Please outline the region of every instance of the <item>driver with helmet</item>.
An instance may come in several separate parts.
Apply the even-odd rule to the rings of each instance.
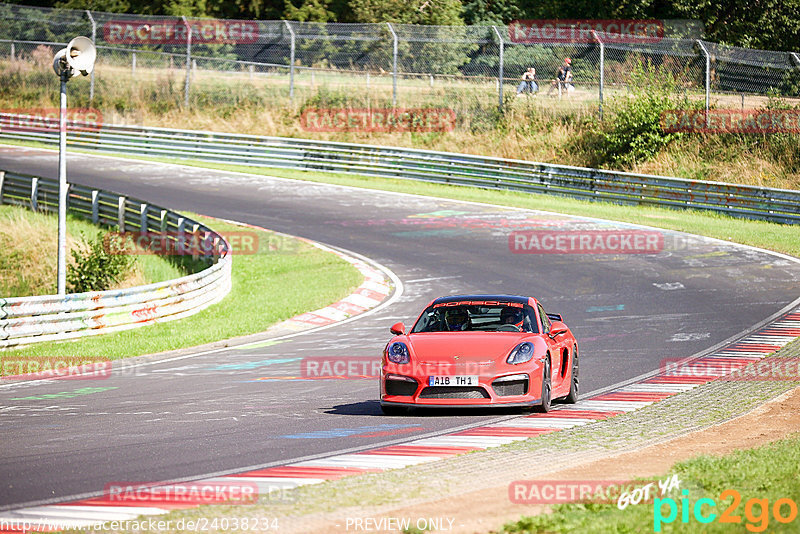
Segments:
[[[510,324],[518,327],[521,331],[523,326],[524,316],[522,309],[518,308],[510,307],[506,307],[501,310],[500,317],[501,324],[504,325]]]
[[[448,309],[445,315],[445,321],[449,331],[461,331],[468,330],[471,326],[469,315],[466,309],[457,306],[456,308]]]

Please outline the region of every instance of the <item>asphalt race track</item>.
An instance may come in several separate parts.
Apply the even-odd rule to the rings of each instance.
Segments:
[[[220,351],[146,366],[102,380],[0,384],[0,510],[102,491],[108,483],[175,480],[256,466],[279,465],[306,458],[413,438],[515,415],[513,411],[416,413],[403,417],[384,417],[379,410],[377,379],[298,380],[300,359],[315,356],[378,358],[394,321],[412,323],[425,304],[436,296],[459,293],[528,294],[539,297],[549,312],[562,313],[581,344],[581,384],[584,394],[657,369],[663,359],[690,356],[750,329],[800,297],[800,264],[789,259],[742,247],[665,232],[663,250],[656,254],[514,254],[510,249],[509,232],[520,230],[632,230],[632,225],[583,220],[566,216],[202,169],[71,154],[67,165],[70,181],[120,192],[175,209],[241,221],[300,236],[361,254],[391,269],[403,282],[404,292],[396,304],[355,321],[293,337],[271,345]],[[49,151],[0,147],[0,169],[56,178],[57,154]],[[72,396],[80,388],[109,388]],[[62,398],[37,398],[45,393],[62,393]]]

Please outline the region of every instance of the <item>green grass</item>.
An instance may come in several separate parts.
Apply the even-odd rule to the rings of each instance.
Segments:
[[[322,307],[343,298],[364,279],[359,272],[341,258],[293,238],[276,237],[274,233],[259,231],[259,245],[255,254],[234,254],[233,259],[233,285],[230,294],[220,302],[186,320],[174,321],[141,327],[133,330],[86,338],[73,342],[52,342],[35,344],[25,348],[8,350],[0,353],[0,359],[13,359],[23,356],[73,356],[77,354],[114,359],[194,346],[223,339],[261,332],[271,325],[304,312]],[[190,215],[219,232],[242,231],[241,227],[198,216]]]
[[[676,464],[670,472],[678,475],[681,482],[681,490],[688,490],[689,517],[686,523],[682,522],[682,494],[675,490],[670,496],[676,501],[677,518],[670,523],[661,525],[661,532],[694,533],[765,532],[798,532],[800,528],[800,517],[784,525],[776,521],[773,514],[774,503],[779,499],[791,499],[796,505],[800,504],[800,433],[786,439],[753,449],[738,451],[722,457],[701,456]],[[504,525],[502,533],[526,533],[533,534],[579,532],[584,533],[625,533],[654,532],[656,511],[654,504],[631,505],[620,511],[615,504],[571,503],[553,506],[553,513],[523,518],[517,522]],[[733,497],[720,498],[721,493],[729,489],[737,491],[742,500],[730,515],[740,517],[741,524],[733,525],[719,522],[719,516],[733,503]],[[717,519],[705,525],[698,522],[693,515],[695,502],[702,498],[709,498],[717,503],[715,510],[704,504],[701,510],[703,514],[717,513]],[[749,506],[751,515],[746,515],[750,499],[767,499],[768,510],[763,511],[752,502]],[[661,503],[661,517],[669,517],[669,504]],[[783,505],[781,513],[786,517],[790,512],[789,505]],[[666,474],[658,478],[663,481],[667,478]]]
[[[53,214],[34,212],[22,207],[2,205],[0,209],[0,276],[0,297],[10,297],[52,294],[57,293],[56,272],[57,242],[57,217]],[[139,283],[151,283],[177,278],[187,273],[172,262],[156,256],[136,256],[132,269],[138,275],[135,281]],[[69,241],[84,241],[96,238],[98,233],[106,230],[83,219],[67,215],[67,233]]]

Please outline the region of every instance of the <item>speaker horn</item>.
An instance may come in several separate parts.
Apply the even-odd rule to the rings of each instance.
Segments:
[[[85,76],[92,72],[96,58],[96,47],[89,38],[80,36],[71,40],[66,48],[66,61],[71,68]]]

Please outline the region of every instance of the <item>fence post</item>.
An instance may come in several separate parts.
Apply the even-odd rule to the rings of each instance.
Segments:
[[[186,54],[186,75],[184,93],[184,104],[187,109],[189,106],[189,97],[191,73],[191,52],[192,30],[191,26],[185,16],[181,16],[182,19],[186,28],[187,41]]]
[[[136,61],[137,56],[135,51],[132,53],[131,66],[131,73],[135,80],[136,68]]]
[[[706,121],[708,121],[708,115],[710,104],[710,56],[707,50],[702,41],[698,39],[696,42],[698,46],[702,52],[705,58],[705,105]]]
[[[593,35],[599,44],[600,48],[599,82],[599,91],[598,95],[599,99],[599,117],[601,121],[603,120],[604,110],[604,54],[605,50],[604,43],[601,39],[597,31],[593,30]]]
[[[498,96],[499,100],[498,107],[499,111],[503,112],[503,89],[504,67],[504,40],[501,34],[495,26],[491,26],[499,40],[499,58],[498,81]]]
[[[392,35],[393,41],[393,65],[392,69],[393,81],[393,109],[397,104],[397,70],[398,48],[398,39],[396,34],[391,23],[387,22],[387,25]]]
[[[86,10],[86,13],[91,23],[92,27],[91,39],[92,43],[96,43],[96,22],[89,10]],[[94,97],[95,77],[95,71],[93,68],[90,74],[90,102],[92,102]]]
[[[290,24],[287,20],[283,20],[290,34],[290,91],[290,99],[293,99],[294,95],[294,83],[295,61],[295,46],[296,42],[295,34]]]
[[[799,54],[792,52],[790,52],[790,54],[795,64],[795,67],[800,68],[800,56],[797,55]]]
[[[12,39],[10,46],[10,56],[11,61],[15,61],[15,43]]]
[[[0,205],[4,204],[3,203],[3,189],[4,183],[5,171],[0,171]]]

